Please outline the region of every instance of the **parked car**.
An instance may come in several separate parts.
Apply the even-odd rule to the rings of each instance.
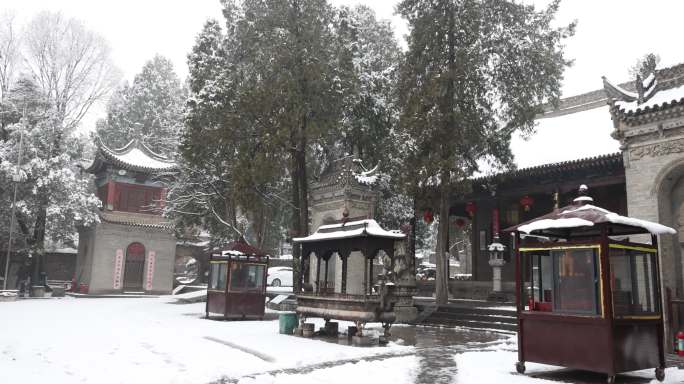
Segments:
[[[420,266],[417,270],[416,275],[416,279],[419,280],[434,280],[436,277],[436,268],[432,267],[428,267]]]
[[[267,285],[275,287],[286,286],[292,286],[292,267],[272,267],[268,268],[267,281]]]

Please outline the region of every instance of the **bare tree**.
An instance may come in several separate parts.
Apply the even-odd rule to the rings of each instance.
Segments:
[[[45,11],[36,15],[28,24],[24,35],[25,45],[25,64],[32,74],[36,83],[40,86],[56,110],[59,119],[66,129],[75,128],[93,104],[108,96],[116,86],[121,75],[112,62],[109,45],[105,39],[96,33],[85,28],[79,20],[64,17],[61,13]]]
[[[0,14],[0,105],[6,97],[12,85],[19,57],[20,39],[16,29],[15,20],[15,13],[6,11]]]

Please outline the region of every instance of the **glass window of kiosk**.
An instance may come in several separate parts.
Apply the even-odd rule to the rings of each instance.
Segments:
[[[655,263],[656,254],[654,249],[622,246],[610,244],[610,282],[613,295],[613,311],[615,317],[655,316],[659,311],[656,288]]]
[[[243,263],[233,263],[231,266],[231,270],[230,291],[261,291],[263,286],[264,265],[249,264]]]
[[[571,247],[565,248],[547,249],[528,251],[521,249],[521,253],[524,257],[525,274],[527,302],[526,310],[584,315],[600,315],[599,285],[598,260],[598,247]]]
[[[209,290],[219,290],[223,291],[226,287],[227,269],[227,263],[211,263],[210,268],[210,275]]]

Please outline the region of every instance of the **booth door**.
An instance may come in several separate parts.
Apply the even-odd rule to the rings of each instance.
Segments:
[[[145,259],[145,249],[143,245],[139,243],[133,243],[128,246],[126,253],[126,258],[124,276],[124,282],[123,286],[124,290],[143,291],[143,278]]]

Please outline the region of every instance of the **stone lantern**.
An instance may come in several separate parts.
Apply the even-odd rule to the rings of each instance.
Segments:
[[[498,233],[496,233],[491,244],[489,245],[488,249],[490,257],[489,260],[489,264],[493,269],[493,292],[497,293],[502,291],[501,278],[501,269],[507,263],[504,259],[505,246],[502,243],[501,245]]]

